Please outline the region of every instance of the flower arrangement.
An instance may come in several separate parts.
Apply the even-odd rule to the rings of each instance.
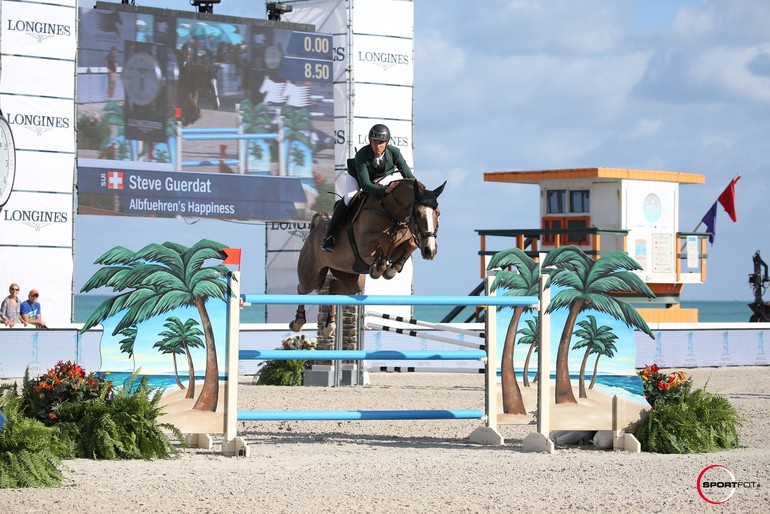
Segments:
[[[272,360],[264,363],[260,368],[254,378],[254,383],[258,385],[266,385],[295,386],[302,385],[303,378],[305,370],[310,368],[312,363],[308,360]],[[280,350],[315,350],[317,345],[317,338],[308,338],[304,335],[288,336],[282,340]]]
[[[82,367],[69,361],[58,361],[55,366],[36,379],[25,377],[23,391],[27,416],[40,420],[47,425],[55,424],[57,420],[57,408],[62,404],[68,402],[82,402],[102,396],[108,397],[112,393],[113,383],[92,372],[87,374]]]
[[[289,336],[282,340],[282,349],[287,350],[315,350],[317,345],[317,338],[308,338],[304,335],[299,335],[295,336]]]
[[[738,435],[737,428],[741,422],[741,417],[726,397],[707,392],[704,388],[692,389],[692,379],[688,377],[684,371],[675,371],[667,374],[662,372],[655,363],[644,367],[639,374],[643,381],[645,396],[652,408],[638,426],[634,434],[640,442],[643,451],[680,454],[708,452],[738,447]]]
[[[677,399],[689,392],[692,386],[692,380],[688,377],[684,371],[674,371],[668,374],[661,372],[659,366],[653,363],[652,365],[647,365],[639,373],[643,383],[645,398],[654,409],[657,404]]]

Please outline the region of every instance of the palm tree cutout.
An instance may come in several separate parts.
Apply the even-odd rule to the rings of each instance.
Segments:
[[[523,387],[530,387],[529,378],[529,365],[533,354],[538,352],[538,347],[540,339],[540,316],[530,319],[525,320],[526,326],[517,332],[520,336],[518,344],[521,345],[527,345],[529,346],[523,369]]]
[[[601,342],[603,341],[597,341],[592,350],[591,353],[596,355],[592,379],[588,389],[593,389],[596,382],[598,371],[598,364],[600,357],[605,356],[612,359],[617,351],[617,348],[613,341]]]
[[[564,287],[551,300],[545,312],[551,313],[560,309],[568,309],[568,315],[559,342],[556,361],[555,403],[577,403],[571,386],[568,360],[570,347],[569,346],[578,315],[587,310],[593,310],[607,314],[630,327],[640,329],[654,339],[653,333],[634,307],[612,296],[616,292],[630,293],[635,292],[650,298],[656,297],[645,282],[631,271],[642,269],[637,262],[623,252],[615,251],[595,261],[576,246],[570,245],[557,248],[549,252],[542,264],[543,271],[549,275],[547,287],[554,285]]]
[[[240,104],[243,132],[249,134],[256,134],[267,133],[272,130],[272,118],[269,108],[263,103],[254,104],[249,99],[244,99]],[[251,154],[257,160],[263,160],[263,150],[270,147],[262,140],[249,141],[248,147]]]
[[[195,307],[199,314],[205,338],[206,364],[204,383],[193,410],[215,411],[218,404],[219,386],[218,365],[215,336],[206,306],[208,299],[227,300],[232,294],[227,282],[232,273],[225,265],[202,266],[207,259],[217,259],[221,262],[226,256],[224,245],[208,240],[201,240],[190,248],[173,242],[159,244],[153,243],[135,252],[119,246],[107,251],[94,262],[103,266],[82,286],[81,293],[106,286],[121,294],[110,298],[101,304],[92,314],[81,329],[81,333],[111,317],[123,313],[113,333],[117,334],[122,330],[173,310],[185,307]]]
[[[579,340],[573,346],[573,350],[585,348],[585,352],[581,364],[579,376],[579,398],[587,398],[585,383],[585,369],[590,354],[596,353],[599,347],[604,347],[608,344],[614,345],[613,341],[617,340],[617,336],[612,332],[612,328],[606,325],[598,326],[596,319],[593,315],[588,315],[586,320],[579,321],[577,324],[580,328],[573,333]],[[592,384],[595,381],[597,369],[595,368]],[[598,355],[594,366],[598,365]]]
[[[204,334],[197,328],[198,322],[190,317],[184,324],[178,317],[170,316],[164,326],[167,330],[161,332],[157,335],[164,337],[152,347],[158,347],[162,354],[172,354],[176,381],[180,389],[185,389],[179,378],[176,355],[186,355],[188,366],[188,373],[189,377],[186,398],[193,398],[195,393],[195,385],[196,387],[194,364],[190,349],[201,348],[205,347],[201,337]]]
[[[126,353],[128,357],[133,359],[133,370],[136,370],[136,365],[134,351],[134,346],[137,333],[136,327],[129,327],[120,331],[119,334],[125,337],[119,341],[119,348],[122,353]]]
[[[306,107],[296,107],[287,105],[282,108],[281,113],[283,117],[284,142],[288,157],[295,166],[300,167],[305,165],[303,152],[292,144],[295,140],[309,149],[311,144],[310,135],[314,128],[310,115],[310,110]],[[288,150],[294,148],[295,151],[289,153]],[[301,157],[297,158],[300,153]]]
[[[502,296],[537,296],[539,292],[539,266],[523,251],[517,248],[512,248],[495,254],[488,265],[488,269],[506,268],[512,266],[516,268],[517,273],[511,271],[501,270],[497,272],[490,288],[493,292],[501,288],[506,289]],[[501,380],[503,407],[503,412],[511,414],[527,414],[514,369],[514,352],[515,340],[521,315],[533,309],[529,306],[516,306],[506,333],[501,360]],[[497,307],[500,309],[509,307]]]

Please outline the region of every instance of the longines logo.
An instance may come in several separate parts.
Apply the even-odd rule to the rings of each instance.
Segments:
[[[409,65],[409,56],[405,54],[390,53],[386,52],[362,51],[358,51],[358,60],[364,62],[371,62],[381,67],[382,69],[387,71],[391,67],[399,65]]]
[[[66,25],[29,20],[15,20],[9,19],[6,30],[19,32],[23,32],[40,42],[56,36],[69,36],[73,33],[70,26]]]
[[[270,222],[267,229],[271,230],[286,231],[291,235],[299,238],[304,242],[308,237],[310,230],[310,223],[304,222]]]
[[[67,223],[68,219],[68,213],[59,211],[22,210],[17,209],[10,211],[8,210],[2,211],[3,221],[15,222],[19,222],[31,227],[36,231],[39,231],[46,226],[57,223]]]
[[[392,136],[389,144],[401,148],[405,148],[409,146],[409,137]],[[365,146],[369,144],[368,136],[364,135],[358,135],[358,145]]]
[[[10,125],[23,127],[34,132],[39,136],[48,131],[56,129],[68,129],[71,124],[70,119],[65,117],[51,116],[34,114],[10,113],[6,113],[6,117]]]

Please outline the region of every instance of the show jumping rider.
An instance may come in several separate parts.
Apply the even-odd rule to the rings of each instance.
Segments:
[[[387,186],[376,184],[380,180],[396,172],[400,172],[404,178],[415,179],[414,175],[405,161],[399,149],[388,144],[391,138],[389,128],[383,124],[376,124],[369,131],[370,144],[358,151],[355,156],[355,167],[349,170],[345,178],[345,189],[341,200],[336,203],[327,231],[322,243],[322,250],[333,252],[335,243],[334,233],[338,224],[344,216],[348,204],[360,189],[369,194],[383,196]]]

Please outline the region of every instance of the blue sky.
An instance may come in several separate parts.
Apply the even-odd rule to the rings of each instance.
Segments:
[[[681,187],[680,231],[692,231],[736,173],[743,175],[736,188],[738,222],[734,224],[720,208],[714,245],[709,248],[706,284],[685,286],[683,299],[753,301],[746,277],[752,272],[752,254],[758,249],[770,260],[770,227],[759,207],[767,201],[770,129],[770,5],[766,0],[716,1],[630,0],[491,0],[484,2],[415,0],[415,100],[414,171],[430,187],[449,180],[440,202],[442,211],[438,258],[432,262],[415,259],[415,294],[466,295],[480,281],[477,229],[538,227],[537,186],[485,183],[483,172],[583,167],[614,167],[673,171],[705,174],[706,184]],[[234,225],[221,229],[221,242],[246,240],[251,249],[244,264],[244,292],[260,290],[264,283],[263,227]],[[97,217],[78,217],[76,251],[88,256],[104,227]],[[215,13],[264,18],[262,2],[226,0],[214,7]],[[154,240],[196,241],[196,226],[169,219]],[[136,1],[140,5],[192,10],[187,1]],[[127,234],[125,246],[139,248],[149,234]],[[81,265],[76,270],[77,289],[93,270]],[[130,231],[134,220],[118,220],[107,229]]]

